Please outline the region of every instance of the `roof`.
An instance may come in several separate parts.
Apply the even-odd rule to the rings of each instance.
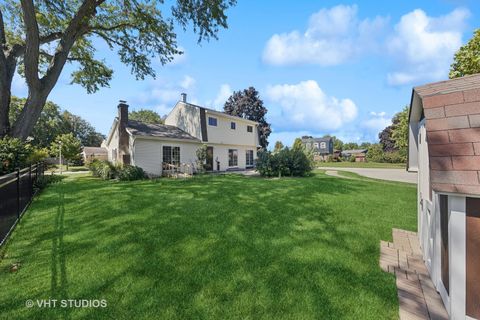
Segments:
[[[83,151],[86,155],[97,154],[108,154],[107,149],[102,147],[83,147]]]
[[[367,149],[353,149],[349,150],[343,150],[342,153],[349,154],[354,154],[365,153],[369,150]]]
[[[222,116],[233,119],[234,120],[242,121],[251,123],[253,125],[258,125],[259,123],[255,121],[246,119],[244,118],[228,114],[224,112],[208,108],[204,107],[194,104],[187,102],[181,102],[197,108],[203,109],[208,113],[219,116]]]
[[[327,143],[331,141],[332,139],[331,137],[321,138],[312,138],[314,137],[310,138],[310,137],[308,138],[302,138],[301,140],[304,142],[310,141],[319,142],[327,142]]]
[[[410,114],[423,112],[427,137],[430,167],[430,182],[433,190],[440,192],[448,192],[480,195],[480,74],[476,74],[459,78],[429,84],[413,88]]]
[[[173,139],[179,139],[200,142],[200,140],[192,136],[186,132],[174,126],[161,124],[150,124],[137,121],[133,120],[129,120],[127,125],[127,129],[132,135],[143,136],[155,137]]]

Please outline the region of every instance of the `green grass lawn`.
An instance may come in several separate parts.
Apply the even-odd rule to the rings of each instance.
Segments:
[[[410,185],[387,182],[341,179],[318,173],[314,177],[271,179],[235,175],[199,177],[187,180],[167,180],[128,182],[103,181],[84,175],[75,175],[47,188],[32,204],[3,251],[5,256],[0,262],[0,319],[315,319],[398,319],[398,306],[394,276],[379,269],[379,240],[390,240],[392,227],[416,230],[416,188]],[[25,308],[26,299],[107,299],[107,308]],[[16,272],[10,272],[11,264],[19,261],[22,267]]]
[[[393,163],[386,163],[366,162],[318,162],[316,167],[339,167],[360,168],[400,168],[404,169],[406,166],[405,164]]]

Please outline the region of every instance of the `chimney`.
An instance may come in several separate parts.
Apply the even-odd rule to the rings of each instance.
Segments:
[[[118,139],[117,160],[121,163],[126,164],[130,164],[129,136],[127,132],[126,128],[128,124],[128,105],[125,100],[120,100],[118,106],[118,121],[119,119],[118,128]]]
[[[181,93],[181,102],[182,102],[186,103],[187,98],[187,94],[185,93]]]

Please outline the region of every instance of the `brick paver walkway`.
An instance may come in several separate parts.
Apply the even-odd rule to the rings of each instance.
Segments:
[[[448,315],[440,297],[435,288],[431,280],[427,269],[424,264],[417,235],[415,232],[406,231],[398,229],[393,229],[393,243],[389,242],[381,241],[380,248],[380,266],[385,272],[389,272],[395,274],[400,309],[399,314],[401,320],[420,319],[448,319]]]

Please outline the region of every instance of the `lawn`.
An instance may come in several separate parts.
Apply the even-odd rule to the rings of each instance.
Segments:
[[[401,163],[387,163],[365,162],[318,162],[316,167],[339,167],[360,168],[400,168],[405,169],[406,165]]]
[[[80,173],[49,187],[34,201],[3,251],[5,256],[0,262],[0,318],[9,319],[344,319],[398,319],[398,306],[394,276],[381,271],[378,265],[379,241],[391,239],[391,227],[416,230],[416,188],[410,185],[386,182],[340,179],[318,173],[310,178],[265,179],[235,175],[201,177],[187,180],[167,180],[128,182],[102,181]],[[26,299],[107,299],[107,308],[25,308]],[[11,264],[20,261],[20,270],[10,273]]]

